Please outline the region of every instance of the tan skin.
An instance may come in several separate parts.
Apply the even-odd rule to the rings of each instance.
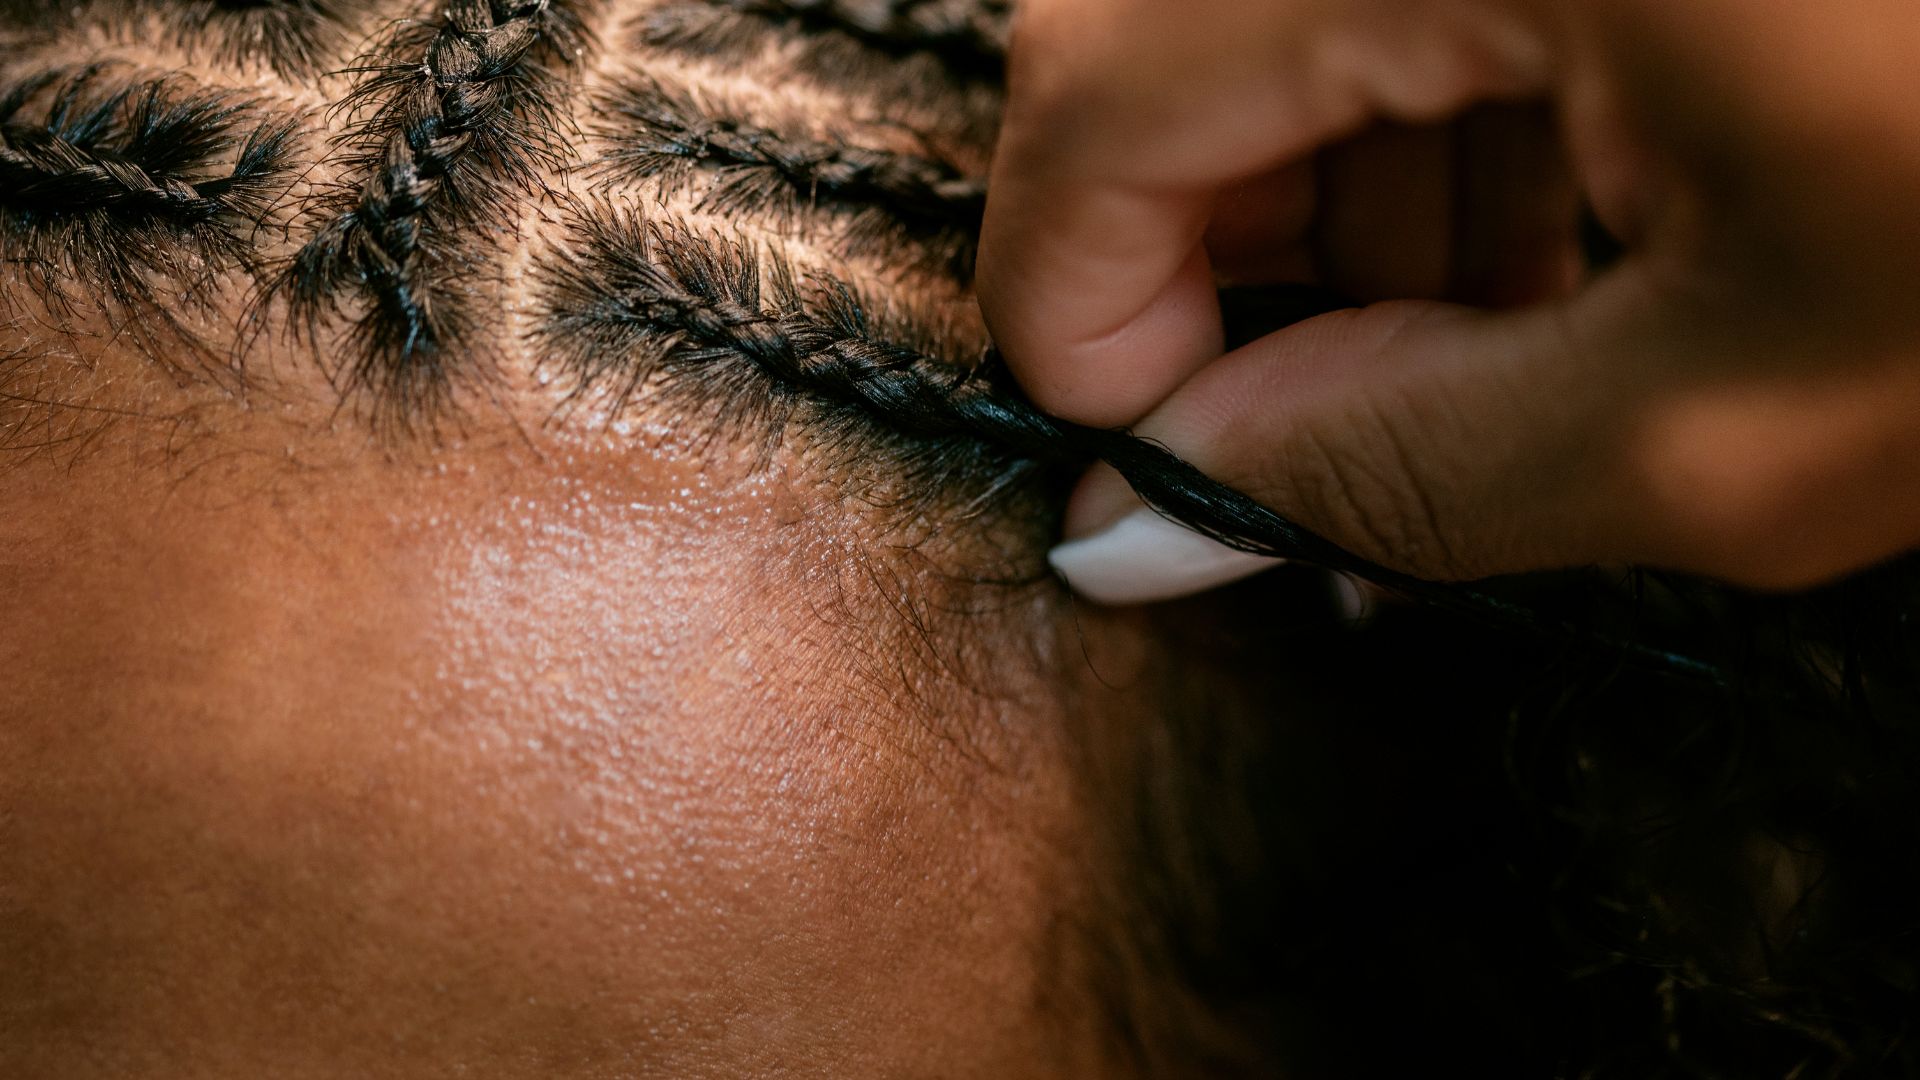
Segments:
[[[518,370],[455,438],[396,448],[368,435],[298,356],[257,355],[247,395],[163,379],[142,358],[115,354],[22,391],[68,405],[12,425],[0,481],[0,916],[0,1076],[1084,1076],[1108,1064],[1060,925],[1083,910],[1091,814],[1071,779],[1074,736],[1143,730],[1139,625],[1043,602],[935,635],[959,669],[932,662],[862,563],[876,548],[875,524],[799,456],[751,470],[743,448],[543,426],[554,403]],[[1463,575],[1589,559],[1644,558],[1763,584],[1801,584],[1902,545],[1911,399],[1909,44],[1890,5],[1754,16],[1726,5],[1519,5],[1190,5],[1032,0],[982,269],[1000,337],[1043,403],[1092,422],[1127,422],[1361,551],[1422,572]],[[1213,269],[1250,281],[1314,276],[1384,305],[1311,323],[1222,360],[1207,306]],[[1582,185],[1636,253],[1621,272],[1573,292],[1564,225]],[[1462,240],[1420,233],[1454,202],[1419,181],[1451,169],[1456,136],[1532,186],[1472,185]],[[1330,105],[1284,81],[1229,109],[1272,72],[1322,74],[1247,46],[1321,40],[1331,13],[1348,48]],[[1097,478],[1080,498],[1077,529],[1095,526],[1121,497]],[[1846,199],[1805,166],[1852,159]],[[28,319],[6,345],[61,345]]]
[[[437,428],[375,430],[368,395],[329,384],[321,372],[348,359],[355,294],[312,352],[293,345],[273,306],[263,333],[232,349],[253,281],[220,279],[211,311],[178,311],[206,352],[198,356],[75,290],[69,308],[48,311],[29,282],[0,276],[0,996],[0,1076],[8,1080],[338,1078],[1050,1077],[1110,1074],[1112,1033],[1081,954],[1090,891],[1113,890],[1095,852],[1110,823],[1083,787],[1077,757],[1150,728],[1152,638],[1141,618],[1077,613],[1043,573],[1040,529],[935,505],[900,524],[856,497],[798,424],[763,464],[759,434],[733,439],[647,392],[618,417],[561,405],[569,383],[515,347],[532,322],[530,257],[564,239],[545,191],[501,212],[503,290],[482,306],[505,314],[463,374],[499,365]],[[252,241],[271,262],[304,240],[305,183],[363,183],[323,153],[356,126],[344,75],[287,84],[177,45],[167,7],[147,26],[102,6],[103,24],[21,59],[23,64],[116,60],[110,76],[162,74],[310,110],[294,188]],[[687,65],[626,46],[639,5],[598,5],[597,79],[628,71],[723,84],[727,95],[793,128],[867,112],[858,87],[810,87],[774,69]],[[954,285],[899,272],[886,251],[848,271],[809,241],[833,220],[785,238],[804,272],[830,265],[886,299],[949,305],[963,327],[974,306]],[[558,123],[578,168],[601,152],[585,87]],[[1036,584],[977,590],[964,581],[1005,571],[1009,549]],[[690,212],[692,193],[660,211],[654,190],[619,188],[615,198],[669,217]],[[771,222],[740,212],[704,224],[758,242]],[[412,10],[375,4],[341,49]],[[900,549],[931,525],[942,535],[913,556]],[[860,133],[911,150],[901,127]],[[930,106],[929,132],[954,120]]]
[[[240,400],[202,385],[180,388],[124,356],[34,392],[123,414],[103,429],[89,413],[46,414],[44,432],[97,432],[83,450],[12,451],[0,476],[0,667],[0,1043],[0,1073],[10,1077],[1085,1076],[1102,1058],[1055,921],[1081,891],[1083,814],[1066,768],[1064,693],[1041,679],[1030,639],[1041,606],[965,627],[995,677],[972,684],[929,663],[851,559],[876,547],[873,526],[797,458],[751,470],[726,447],[537,424],[550,410],[527,385],[512,407],[479,407],[462,438],[408,449],[373,441],[309,375]],[[1126,658],[1111,655],[1091,703],[1126,716]]]
[[[1418,575],[1467,577],[1593,562],[1645,562],[1769,588],[1810,585],[1910,547],[1920,535],[1920,316],[1911,291],[1920,263],[1920,20],[1899,0],[1814,5],[1497,0],[1313,3],[1302,0],[1030,0],[1016,25],[1008,118],[996,164],[982,247],[980,289],[990,325],[1040,403],[1083,422],[1134,425],[1212,472],[1363,554]],[[1319,280],[1373,305],[1287,330],[1224,357],[1212,289],[1216,275],[1248,281]],[[1621,264],[1590,282],[1577,273],[1571,224],[1582,191],[1628,250]],[[1115,476],[1097,473],[1079,495],[1072,531],[1093,531],[1133,505]]]

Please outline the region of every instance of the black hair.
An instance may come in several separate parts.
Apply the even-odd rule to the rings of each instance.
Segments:
[[[847,410],[931,446],[966,440],[983,443],[1009,461],[1068,469],[1098,460],[1114,467],[1155,511],[1232,547],[1355,575],[1409,596],[1535,630],[1565,634],[1681,677],[1718,680],[1722,674],[1710,663],[1628,638],[1611,638],[1484,589],[1425,582],[1360,559],[1194,468],[1157,444],[1117,430],[1078,425],[1047,416],[1024,399],[991,351],[972,364],[941,358],[906,340],[912,328],[868,317],[873,306],[844,281],[822,275],[803,288],[785,259],[718,236],[643,222],[634,214],[603,210],[574,213],[572,237],[543,260],[543,343],[584,386],[614,380],[621,399],[654,374],[680,366],[710,367],[718,361],[746,360],[774,383],[829,409]],[[1295,290],[1289,305],[1268,294],[1264,313],[1302,314],[1328,302],[1323,292]],[[871,196],[868,205],[886,209],[891,199]]]
[[[843,255],[920,250],[961,277],[968,275],[985,200],[985,183],[932,153],[910,153],[861,143],[843,133],[797,135],[740,119],[738,112],[695,101],[692,95],[641,76],[620,80],[604,95],[598,134],[610,147],[594,168],[606,180],[659,180],[668,195],[699,180],[704,188],[695,209],[723,214],[744,211],[769,215],[777,227],[803,210],[837,211],[848,219],[839,240]]]
[[[116,316],[145,315],[128,321],[133,334],[149,336],[180,311],[210,303],[224,271],[262,265],[249,233],[266,218],[288,172],[295,141],[295,122],[271,116],[236,93],[197,89],[167,78],[129,86],[116,82],[111,71],[97,64],[70,73],[42,72],[17,80],[0,93],[0,254],[52,309],[69,313],[80,296],[105,300]]]
[[[694,2],[665,3],[648,14],[641,25],[643,40],[654,45],[722,50],[738,46],[741,20],[759,20],[762,33],[769,27],[828,35],[828,41],[848,39],[897,61],[931,55],[959,74],[990,78],[1002,74],[1011,12],[1010,5],[999,0],[699,0]]]
[[[308,208],[322,223],[273,284],[291,306],[292,317],[312,338],[317,322],[350,298],[362,305],[354,317],[355,356],[345,370],[345,385],[369,388],[402,419],[413,404],[440,400],[452,377],[447,354],[456,350],[469,362],[488,351],[474,327],[479,314],[473,279],[491,276],[482,227],[500,219],[510,191],[531,191],[559,165],[558,79],[548,66],[573,63],[587,44],[573,0],[454,0],[432,18],[401,23],[369,58],[353,70],[360,80],[341,107],[367,116],[335,163],[346,173],[340,188]]]

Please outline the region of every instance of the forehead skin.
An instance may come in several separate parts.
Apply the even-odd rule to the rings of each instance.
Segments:
[[[722,451],[653,438],[574,437],[502,421],[420,453],[384,452],[314,399],[278,407],[211,396],[192,426],[129,420],[100,430],[84,453],[12,451],[0,475],[0,864],[0,1075],[53,1076],[1020,1076],[1082,1071],[1048,944],[1075,890],[1058,693],[1042,691],[1033,651],[1005,631],[1045,625],[1026,607],[966,631],[995,663],[993,692],[934,664],[847,554],[875,544],[858,517],[789,463],[748,469]],[[121,363],[116,386],[142,379]]]
[[[759,439],[718,435],[645,394],[621,417],[554,419],[564,387],[532,376],[527,260],[557,235],[544,202],[514,206],[491,336],[498,368],[451,422],[413,439],[369,435],[362,406],[319,373],[348,355],[324,339],[317,358],[268,331],[244,357],[248,381],[170,375],[150,357],[57,333],[18,283],[0,282],[0,444],[0,1023],[0,1077],[997,1077],[1092,1075],[1106,1062],[1068,938],[1091,873],[1069,706],[1127,730],[1127,661],[1070,686],[1096,621],[1070,619],[1050,589],[970,587],[966,552],[896,550],[907,537],[840,487],[797,429],[762,463]],[[883,296],[971,308],[958,288],[887,273]],[[130,37],[102,48],[148,72],[186,66]],[[219,307],[203,335],[223,355],[238,313]],[[858,110],[802,102],[794,122]],[[321,107],[345,92],[338,78],[318,82]],[[345,124],[348,114],[317,107],[311,123]],[[307,90],[260,84],[275,101]]]

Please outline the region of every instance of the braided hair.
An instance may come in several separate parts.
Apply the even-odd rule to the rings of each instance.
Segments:
[[[294,120],[267,117],[227,92],[188,89],[169,81],[112,90],[107,69],[96,64],[66,77],[44,72],[16,82],[0,98],[0,220],[12,265],[24,271],[43,299],[58,311],[69,312],[83,298],[98,298],[141,337],[151,337],[158,329],[130,314],[152,315],[165,324],[214,300],[222,273],[262,265],[246,233],[268,215],[296,145]]]
[[[1411,721],[1391,729],[1378,713],[1348,713],[1399,738],[1446,743],[1459,718],[1418,713],[1472,681],[1474,715],[1507,728],[1475,758],[1505,801],[1450,847],[1418,828],[1448,804],[1440,798],[1396,826],[1471,865],[1483,890],[1536,903],[1479,940],[1532,955],[1503,967],[1506,1012],[1541,1018],[1548,1073],[1639,1076],[1719,1069],[1722,1075],[1874,1075],[1914,1065],[1915,920],[1876,898],[1920,895],[1913,848],[1920,643],[1908,616],[1920,596],[1910,564],[1896,564],[1804,598],[1756,597],[1685,579],[1592,572],[1455,587],[1410,581],[1366,564],[1129,433],[1063,424],[1027,403],[979,334],[933,334],[848,278],[899,263],[959,294],[982,195],[977,162],[916,122],[915,110],[984,114],[996,97],[1006,6],[965,0],[665,0],[624,21],[583,0],[457,0],[391,26],[347,69],[346,137],[328,148],[304,133],[317,122],[273,97],[134,76],[113,65],[20,76],[11,64],[0,106],[0,256],[54,307],[98,303],[116,332],[142,336],[214,301],[234,280],[259,286],[257,318],[284,302],[294,328],[312,343],[344,324],[345,350],[321,352],[343,395],[403,424],[449,402],[458,383],[520,346],[580,394],[605,390],[617,408],[644,388],[699,381],[925,455],[887,460],[932,491],[964,480],[970,507],[1104,459],[1160,511],[1233,546],[1346,570],[1434,604],[1392,609],[1351,647],[1389,659],[1352,669],[1355,698],[1402,681]],[[1256,1027],[1292,1005],[1273,985],[1298,969],[1296,925],[1324,930],[1340,911],[1287,908],[1244,864],[1281,849],[1267,768],[1285,761],[1248,754],[1190,712],[1168,728],[1113,827],[1129,870],[1107,951],[1132,956],[1250,1042],[1286,1041]],[[126,7],[208,29],[222,44],[194,54],[303,78],[333,66],[363,20],[399,6],[363,0],[84,0],[17,20],[6,41],[47,44],[61,27]],[[1767,934],[1758,979],[1688,883],[1759,829],[1819,854],[1826,869]],[[668,87],[676,65],[724,65],[774,42],[806,77],[899,105],[818,125]],[[660,190],[698,191],[697,211],[772,214],[799,247],[827,238],[841,263],[798,270],[777,252],[727,233],[612,209],[612,189],[638,179]],[[537,251],[523,339],[507,331],[495,287],[506,275],[499,239],[535,207],[561,206],[571,233]],[[1228,296],[1244,338],[1338,302],[1321,295]],[[664,69],[607,81],[600,39],[639,46]],[[1254,656],[1349,641],[1327,621],[1312,640],[1259,638]],[[572,93],[600,120],[581,148],[564,140]],[[1147,1026],[1158,998],[1114,1005],[1114,1027]],[[260,241],[285,229],[298,241],[277,261]],[[1381,924],[1405,922],[1405,892],[1389,894]],[[585,200],[559,192],[574,175],[601,183]],[[303,152],[327,186],[305,197]]]
[[[777,226],[791,223],[797,212],[829,203],[851,215],[840,234],[840,253],[851,254],[885,245],[896,251],[922,251],[925,261],[968,276],[985,200],[985,184],[944,159],[860,144],[849,138],[794,135],[741,119],[737,112],[697,103],[688,95],[643,78],[620,82],[607,95],[599,133],[612,147],[594,167],[602,178],[629,181],[657,180],[669,195],[698,181],[705,186],[695,208],[724,215],[745,210],[771,213]]]
[[[412,400],[445,392],[449,350],[481,351],[481,341],[471,332],[476,313],[470,290],[455,283],[486,272],[470,226],[502,207],[508,190],[534,188],[541,174],[557,168],[554,76],[542,64],[573,62],[583,43],[583,30],[568,0],[454,0],[437,19],[402,25],[380,51],[388,60],[359,68],[361,79],[345,107],[371,110],[370,120],[339,162],[359,183],[315,207],[323,222],[273,285],[291,302],[295,319],[309,328],[351,292],[365,303],[353,327],[358,353],[346,373],[346,384],[374,388],[385,401]]]
[[[932,52],[969,67],[998,67],[1005,48],[1011,7],[1002,0],[719,0],[710,7],[740,14],[833,29],[856,36],[871,46],[895,53]],[[665,20],[688,18],[688,6],[667,9],[655,26],[669,25]]]

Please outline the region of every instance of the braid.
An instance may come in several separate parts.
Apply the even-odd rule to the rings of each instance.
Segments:
[[[256,119],[256,108],[218,91],[183,92],[167,79],[103,94],[97,91],[100,66],[69,76],[45,73],[22,80],[0,97],[0,250],[46,301],[65,309],[77,294],[90,302],[153,318],[175,329],[179,304],[199,305],[220,273],[236,267],[252,272],[256,261],[247,234],[264,219],[289,168],[295,121]],[[30,120],[24,115],[34,102],[44,102],[44,119]],[[136,337],[146,336],[147,319],[129,319]]]
[[[292,125],[263,125],[250,133],[227,174],[198,179],[184,169],[208,157],[242,110],[215,94],[202,94],[172,103],[163,100],[163,86],[151,83],[141,92],[123,91],[81,112],[78,99],[90,77],[75,79],[61,94],[48,124],[20,123],[15,117],[26,100],[49,84],[52,77],[43,75],[14,90],[0,105],[0,197],[11,212],[31,217],[78,212],[103,212],[124,218],[161,217],[182,225],[209,222],[226,215],[255,217],[264,212],[266,195],[261,182],[274,173]]]
[[[30,46],[59,52],[78,33],[105,30],[126,43],[144,45],[159,39],[199,63],[206,62],[242,69],[263,68],[286,80],[306,80],[338,63],[350,30],[374,0],[67,0],[58,4],[29,0],[0,0],[0,15],[11,22],[4,29],[12,47]]]
[[[238,65],[261,62],[285,79],[307,78],[323,68],[342,43],[348,21],[366,0],[188,0],[184,4],[175,0],[161,16],[172,26],[171,37],[177,46],[190,50],[199,50],[210,37],[214,42],[214,55],[223,62]]]
[[[454,0],[438,22],[402,28],[386,50],[395,60],[360,70],[365,77],[346,104],[374,108],[373,120],[348,161],[365,178],[356,192],[331,200],[322,208],[332,216],[290,262],[281,283],[306,331],[348,291],[358,292],[366,305],[355,326],[357,356],[348,372],[349,382],[372,386],[391,406],[444,393],[449,370],[442,355],[452,346],[477,344],[468,331],[474,275],[480,263],[452,232],[505,201],[507,189],[536,187],[542,172],[558,168],[560,155],[552,140],[559,125],[543,59],[570,60],[584,34],[561,0]]]
[[[701,199],[701,209],[726,213],[771,208],[786,217],[804,205],[855,211],[841,239],[850,247],[903,239],[934,240],[937,254],[961,269],[968,265],[985,202],[985,184],[940,159],[851,144],[846,139],[795,137],[709,109],[648,79],[619,84],[605,101],[612,118],[599,132],[615,146],[599,163],[599,172],[625,179],[662,178],[670,191],[687,183],[701,165],[717,168],[713,183]]]
[[[696,0],[713,9],[797,25],[801,28],[839,30],[860,40],[870,47],[896,54],[925,52],[939,55],[957,68],[988,75],[1001,69],[1007,41],[1010,6],[999,0]],[[664,8],[666,18],[653,23],[653,33],[664,34],[677,22],[685,28],[699,25],[690,16],[691,3]]]
[[[547,311],[542,341],[583,387],[612,378],[625,380],[616,396],[624,397],[649,376],[709,365],[726,357],[745,358],[777,385],[803,395],[818,407],[861,414],[906,437],[924,441],[967,440],[987,444],[1011,460],[1072,467],[1096,460],[1110,465],[1158,512],[1228,546],[1250,553],[1302,561],[1353,575],[1423,600],[1541,631],[1578,636],[1635,660],[1689,678],[1717,679],[1712,667],[1633,642],[1597,641],[1587,630],[1540,624],[1533,612],[1476,589],[1422,582],[1361,559],[1199,471],[1158,444],[1119,430],[1086,427],[1047,416],[1019,394],[995,356],[971,368],[936,358],[877,329],[856,291],[827,277],[804,289],[780,257],[761,259],[743,243],[617,214],[603,218],[576,217],[577,252],[550,253],[541,260],[543,303]]]
[[[834,17],[835,5],[744,2],[737,0],[668,0],[651,8],[636,24],[630,38],[636,46],[709,60],[726,69],[762,58],[771,43],[795,75],[835,94],[857,89],[891,116],[915,116],[970,146],[989,146],[996,134],[1002,99],[1004,27],[958,38],[950,34],[880,37],[860,31],[861,21]],[[983,29],[1004,21],[1004,8],[997,17],[985,4],[974,4]]]

